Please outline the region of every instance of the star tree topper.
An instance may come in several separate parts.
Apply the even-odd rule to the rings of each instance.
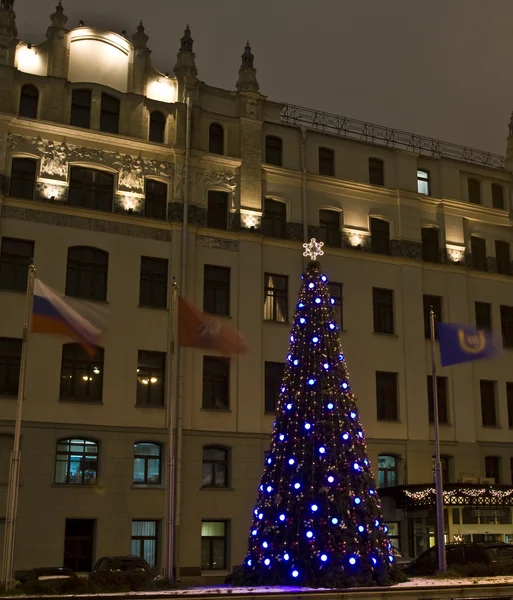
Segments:
[[[317,256],[322,256],[324,253],[322,249],[324,242],[318,242],[313,237],[309,243],[304,243],[302,248],[306,248],[302,255],[305,257],[310,257],[312,261],[316,260]]]

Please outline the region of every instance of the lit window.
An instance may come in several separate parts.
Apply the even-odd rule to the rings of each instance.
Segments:
[[[133,484],[150,485],[161,485],[161,460],[162,456],[161,445],[153,442],[136,442],[134,445],[134,456],[133,479]]]
[[[131,550],[132,555],[142,558],[147,562],[149,566],[153,568],[157,566],[158,536],[158,521],[149,521],[133,520],[132,525]]]
[[[378,482],[380,488],[391,487],[398,485],[398,461],[395,456],[387,455],[380,455],[378,458]]]
[[[138,355],[137,378],[137,388],[136,405],[139,407],[164,407],[165,383],[165,371],[166,353],[162,352],[149,351],[139,350]]]
[[[214,447],[203,447],[203,462],[202,487],[214,487],[221,488],[228,487],[228,474],[229,476],[228,465],[229,452],[227,448]]]
[[[417,181],[418,193],[426,195],[430,195],[430,176],[428,171],[417,169]]]
[[[102,399],[103,375],[104,353],[104,349],[96,346],[94,356],[90,356],[79,344],[73,343],[63,344],[62,351],[60,397],[61,400],[73,401],[89,403],[100,403]]]
[[[98,444],[94,441],[83,439],[64,439],[57,442],[55,477],[55,483],[59,484],[80,485],[95,485],[97,482],[98,460]]]
[[[227,523],[224,521],[203,521],[201,532],[202,543],[201,554],[201,568],[204,570],[223,570],[227,568]]]

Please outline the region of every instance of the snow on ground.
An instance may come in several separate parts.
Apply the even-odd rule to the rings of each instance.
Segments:
[[[445,579],[441,578],[410,578],[409,581],[398,584],[392,587],[399,587],[403,588],[414,587],[450,586],[481,585],[493,585],[506,584],[513,585],[513,576],[496,576],[492,577],[483,577],[479,578],[475,577],[459,578],[449,578]]]

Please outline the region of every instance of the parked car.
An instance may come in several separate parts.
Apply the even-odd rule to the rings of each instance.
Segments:
[[[412,558],[403,554],[396,546],[392,545],[392,553],[394,557],[394,562],[397,567],[403,570],[412,562]]]
[[[64,567],[42,567],[38,568],[34,568],[29,570],[16,572],[15,576],[21,585],[30,585],[39,582],[61,583],[69,580],[78,578],[75,572],[68,568]]]
[[[106,577],[113,576],[121,582],[126,581],[132,583],[138,583],[142,585],[148,585],[159,578],[156,570],[150,567],[146,560],[137,556],[106,556],[99,558],[90,575],[90,580],[100,580]]]
[[[469,543],[446,544],[446,563],[448,568],[471,563],[479,563],[484,564],[501,563],[510,562],[513,566],[513,544],[508,544],[501,542],[475,542]],[[438,568],[438,554],[437,547],[432,547],[421,554],[407,566],[404,570],[407,575],[414,576],[430,575],[436,572]]]

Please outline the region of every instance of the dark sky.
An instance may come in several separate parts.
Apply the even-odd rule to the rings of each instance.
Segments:
[[[297,104],[503,154],[509,118],[513,105],[513,0],[252,0],[62,0],[71,27],[77,26],[79,18],[92,25],[133,34],[140,19],[144,21],[155,67],[171,72],[185,24],[190,23],[194,40],[199,77],[210,85],[234,90],[241,54],[247,38],[251,41],[262,93],[274,100]],[[43,38],[56,0],[15,0],[20,39],[36,43]]]

